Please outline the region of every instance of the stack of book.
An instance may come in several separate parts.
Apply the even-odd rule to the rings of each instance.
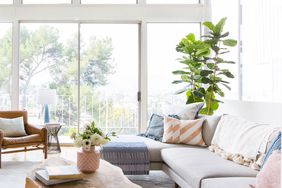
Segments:
[[[43,183],[43,184],[48,185],[52,185],[56,184],[63,183],[80,180],[82,179],[82,173],[78,170],[77,166],[71,165],[67,165],[69,166],[54,166],[46,167],[46,169],[39,170],[35,171],[35,177]]]

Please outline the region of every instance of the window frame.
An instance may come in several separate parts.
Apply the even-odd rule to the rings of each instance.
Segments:
[[[14,5],[0,6],[0,21],[2,20],[13,23],[13,34],[12,38],[13,42],[12,85],[12,109],[19,109],[19,55],[20,23],[75,23],[79,24],[84,23],[139,23],[139,70],[138,82],[139,92],[141,92],[141,99],[139,102],[139,111],[138,128],[139,132],[144,131],[147,126],[147,87],[148,83],[147,72],[147,23],[180,23],[201,22],[204,20],[209,20],[210,18],[209,12],[210,12],[209,0],[201,1],[202,3],[198,4],[160,5],[147,5],[145,0],[139,0],[138,4],[130,5],[89,5],[85,6],[80,4],[80,0],[73,0],[71,5],[67,4],[45,5],[41,4],[35,5],[25,4],[21,4],[21,0],[14,0]],[[184,16],[182,13],[183,11],[187,12]],[[123,15],[119,13],[123,11]]]

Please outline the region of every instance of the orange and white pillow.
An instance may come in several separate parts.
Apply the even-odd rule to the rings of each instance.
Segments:
[[[165,117],[164,120],[164,133],[162,142],[178,144],[185,144],[201,146],[206,146],[202,136],[202,126],[205,119],[204,118],[193,120],[180,120],[173,118],[169,117]]]

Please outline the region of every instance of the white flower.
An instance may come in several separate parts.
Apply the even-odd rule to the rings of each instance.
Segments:
[[[102,139],[100,144],[103,145],[104,145],[109,142],[109,140],[104,138]]]
[[[90,137],[92,145],[100,145],[103,139],[103,137],[98,134],[92,134],[94,135],[90,135],[92,136]]]
[[[74,141],[75,148],[76,147],[81,147],[83,143],[82,139],[79,137],[77,137]]]
[[[83,144],[81,145],[83,145],[83,149],[86,151],[90,151],[91,147],[91,140],[89,139],[85,139],[87,140],[83,140]]]

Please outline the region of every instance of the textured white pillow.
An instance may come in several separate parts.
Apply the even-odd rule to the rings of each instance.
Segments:
[[[24,124],[23,117],[20,117],[11,119],[5,118],[0,118],[0,129],[4,132],[4,136],[6,137],[10,137],[25,136],[26,134],[24,127]]]
[[[168,116],[169,115],[174,114],[172,115],[177,115],[183,120],[194,120],[203,106],[205,104],[202,102],[198,102],[200,103],[193,103],[185,105],[171,105],[163,106],[164,115]]]

